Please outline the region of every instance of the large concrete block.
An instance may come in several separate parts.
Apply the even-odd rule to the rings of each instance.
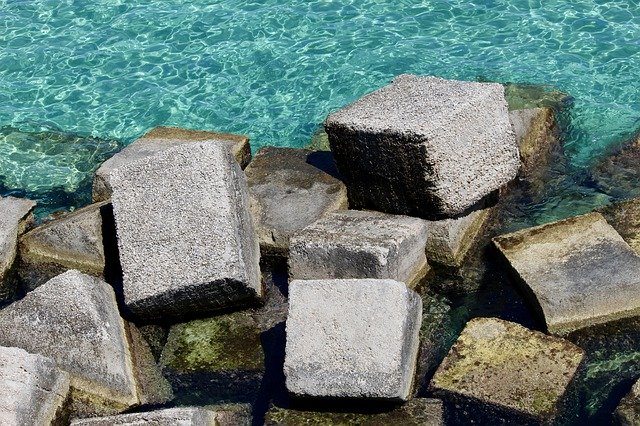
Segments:
[[[640,198],[636,198],[619,202],[608,205],[596,210],[602,214],[610,225],[614,228],[636,253],[640,254]]]
[[[0,198],[0,282],[2,281],[13,264],[17,253],[18,239],[19,234],[23,233],[27,223],[36,203],[30,200],[11,197]]]
[[[227,147],[243,169],[248,165],[251,159],[251,153],[248,136],[206,131],[193,130],[170,127],[159,127],[153,129],[146,134],[129,145],[106,161],[99,167],[94,176],[92,197],[94,202],[104,201],[110,198],[112,191],[110,174],[115,170],[124,165],[156,154],[166,149],[184,144],[201,141],[209,143],[220,144]]]
[[[546,166],[551,156],[552,149],[559,149],[558,139],[555,136],[555,122],[554,111],[550,108],[531,108],[529,109],[515,110],[509,112],[509,117],[515,132],[516,138],[519,148],[520,156],[522,164],[522,170],[526,173],[531,173]]]
[[[617,423],[623,426],[631,426],[640,424],[640,380],[638,380],[632,387],[631,391],[623,399],[614,412],[614,417]]]
[[[534,304],[543,318],[550,333],[563,335],[572,331],[612,320],[636,316],[640,313],[640,258],[623,239],[605,220],[600,213],[591,213],[561,221],[520,231],[494,238],[494,243],[506,258],[516,274],[521,280]]]
[[[503,86],[498,84],[443,80],[435,77],[422,77],[403,75],[396,78],[393,83],[366,96],[339,111],[328,116],[325,126],[338,167],[348,187],[350,206],[432,219],[459,215],[489,194],[515,178],[519,166],[518,149],[508,115]]]
[[[247,176],[251,201],[251,208],[263,256],[288,256],[289,240],[292,234],[304,228],[329,212],[348,208],[346,186],[335,177],[337,172],[330,153],[299,149],[267,147],[260,150],[245,171]]]
[[[19,348],[0,347],[0,424],[7,426],[40,425],[50,425],[58,416],[56,414],[63,404],[69,391],[69,374],[58,369],[54,361],[46,357],[39,355],[30,354]]]
[[[289,290],[289,312],[286,324],[286,353],[284,367],[287,388],[292,394],[316,397],[342,397],[405,400],[410,398],[416,365],[418,346],[418,337],[421,321],[422,302],[418,294],[401,282],[390,280],[361,279],[357,280],[296,280],[291,282]]]
[[[205,142],[181,145],[118,168],[110,177],[113,190],[112,201],[118,237],[118,246],[123,273],[124,303],[138,317],[149,321],[204,314],[218,309],[245,304],[263,295],[259,266],[259,248],[248,206],[248,191],[244,173],[224,146]]]
[[[317,279],[366,278],[389,279],[405,282],[411,286],[424,276],[429,268],[425,252],[427,242],[428,228],[425,220],[404,216],[392,215],[371,211],[361,211],[349,210],[329,214],[294,235],[291,240],[289,263],[290,274],[293,279]]]
[[[477,411],[495,412],[495,424],[502,424],[497,418],[510,418],[513,424],[525,424],[532,422],[551,423],[562,410],[566,392],[584,356],[583,350],[565,340],[529,330],[517,324],[493,318],[476,318],[469,322],[432,378],[431,387],[436,395],[455,403],[475,408],[467,409],[474,417]]]

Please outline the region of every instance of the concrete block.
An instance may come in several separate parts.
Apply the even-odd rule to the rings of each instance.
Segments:
[[[7,273],[12,266],[16,257],[18,242],[18,236],[24,232],[36,203],[30,200],[11,197],[0,198],[0,282],[4,279]]]
[[[617,424],[624,426],[631,426],[640,424],[640,380],[638,380],[632,387],[631,391],[623,399],[614,412],[614,418]]]

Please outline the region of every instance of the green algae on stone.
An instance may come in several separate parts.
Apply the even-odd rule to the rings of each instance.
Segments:
[[[543,108],[547,107],[556,110],[561,110],[572,104],[573,98],[569,95],[553,88],[545,85],[530,84],[504,83],[505,91],[505,97],[507,101],[509,110],[515,110],[535,108]]]

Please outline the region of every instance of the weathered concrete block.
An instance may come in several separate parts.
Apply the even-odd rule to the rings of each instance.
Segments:
[[[396,78],[393,83],[366,96],[328,117],[325,126],[338,167],[348,187],[350,206],[432,219],[459,215],[489,194],[514,178],[519,168],[518,149],[508,115],[503,86],[499,84],[453,81],[430,77],[403,75]]]
[[[2,281],[13,264],[17,253],[17,246],[18,236],[23,233],[36,203],[30,200],[11,197],[0,198],[0,282]]]
[[[633,386],[629,393],[621,402],[614,412],[614,418],[618,424],[625,426],[631,426],[640,424],[640,379]]]
[[[115,170],[124,165],[156,154],[166,149],[188,143],[201,141],[209,143],[220,144],[228,147],[230,151],[243,169],[248,165],[251,159],[251,151],[248,137],[240,135],[207,131],[192,130],[170,127],[157,127],[132,143],[103,163],[94,175],[92,198],[94,202],[107,200],[111,197],[112,189],[109,175]]]
[[[614,203],[596,210],[604,216],[607,221],[620,235],[636,253],[640,254],[640,198],[633,199]]]
[[[553,149],[557,149],[558,141],[554,134],[554,128],[555,124],[554,113],[551,108],[533,108],[529,109],[515,110],[509,112],[509,118],[515,131],[516,139],[519,147],[520,157],[522,164],[521,172],[530,173],[547,165]]]
[[[113,189],[112,201],[118,237],[119,254],[123,272],[124,299],[127,306],[137,317],[150,321],[199,314],[246,303],[262,296],[262,287],[259,266],[259,248],[248,206],[247,184],[243,172],[224,146],[205,142],[182,145],[120,167],[110,175]]]
[[[404,216],[390,215],[378,212],[349,210],[329,214],[294,235],[291,240],[289,263],[290,276],[294,279],[317,279],[366,278],[391,279],[404,282],[412,287],[429,269],[425,252],[427,242],[428,228],[425,220]]]
[[[289,285],[289,312],[286,324],[286,353],[284,367],[287,388],[292,394],[319,397],[344,397],[406,400],[410,397],[416,365],[419,329],[421,324],[422,302],[418,294],[401,282],[390,280],[361,279],[357,280],[294,280]]]
[[[582,328],[612,320],[636,316],[640,313],[640,258],[598,212],[588,214],[494,238],[494,243],[506,258],[524,285],[545,321],[549,332],[553,334],[564,334]]]
[[[245,171],[248,179],[251,211],[255,222],[262,255],[287,257],[289,247],[289,240],[292,234],[304,228],[329,212],[348,208],[346,186],[335,177],[336,171],[331,154],[326,152],[314,152],[309,150],[286,148],[267,147],[260,150]]]
[[[584,356],[583,350],[565,340],[529,330],[517,324],[493,318],[477,318],[470,321],[432,378],[431,387],[436,395],[458,403],[478,403],[489,411],[494,410],[512,415],[511,421],[517,424],[533,421],[546,423],[553,421],[562,410],[563,398]]]
[[[59,370],[54,362],[49,358],[38,355],[30,354],[19,348],[0,347],[0,424],[7,426],[40,425],[50,425],[57,417],[57,413],[67,396],[69,389],[69,376],[66,372]]]
[[[444,424],[442,402],[436,399],[416,398],[392,410],[373,414],[319,412],[302,411],[272,407],[266,412],[265,426],[271,426],[321,425],[364,426],[397,425],[408,426],[440,426]]]
[[[13,303],[0,311],[0,345],[19,347],[31,353],[38,354],[52,358],[60,368],[70,373],[75,398],[86,400],[99,411],[120,411],[138,403],[138,395],[132,367],[132,362],[123,322],[119,314],[113,289],[106,283],[97,278],[72,270],[58,276],[29,293],[22,299]]]

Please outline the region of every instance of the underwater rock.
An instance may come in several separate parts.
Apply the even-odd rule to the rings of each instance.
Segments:
[[[250,407],[244,405],[237,404],[231,405],[200,407],[183,407],[163,409],[154,411],[127,414],[98,418],[78,419],[71,422],[71,426],[138,426],[144,424],[156,426],[237,426],[249,426],[251,422]]]
[[[607,156],[594,165],[591,171],[591,176],[600,190],[605,193],[617,199],[626,199],[640,196],[640,131],[636,131],[632,137],[618,146]]]
[[[123,272],[124,301],[128,309],[139,318],[149,322],[204,315],[216,310],[255,302],[263,293],[259,265],[259,248],[248,206],[248,190],[244,174],[225,146],[204,142],[179,146],[119,167],[111,175],[113,209],[117,231],[120,261]]]
[[[267,147],[260,150],[245,171],[249,185],[250,205],[256,227],[262,255],[287,257],[289,248],[289,240],[292,234],[304,228],[329,212],[348,208],[346,186],[336,177],[337,173],[331,154],[326,152],[314,152],[309,150],[286,148]]]
[[[538,84],[510,83],[504,84],[505,96],[510,111],[515,110],[538,108],[549,108],[558,111],[572,106],[574,101],[573,97],[552,87]]]
[[[339,280],[296,280],[291,282],[289,288],[289,312],[286,324],[286,351],[284,367],[287,390],[297,396],[368,398],[391,400],[408,400],[411,394],[416,366],[422,310],[422,302],[419,295],[406,287],[404,283],[392,280],[360,279],[343,279]]]
[[[515,132],[517,142],[519,147],[520,157],[522,165],[520,173],[529,174],[533,173],[545,167],[551,157],[551,151],[558,148],[558,140],[555,135],[555,126],[554,111],[550,108],[533,108],[531,109],[516,110],[509,112],[509,117]]]
[[[494,318],[477,318],[468,322],[458,339],[432,378],[431,387],[435,395],[455,404],[458,412],[467,411],[473,417],[484,411],[490,413],[495,424],[501,424],[500,419],[509,418],[509,424],[550,423],[562,412],[564,396],[584,356],[583,350],[567,341],[526,329],[518,324]]]
[[[390,213],[436,219],[459,215],[514,178],[520,165],[514,132],[509,121],[503,86],[499,84],[467,82],[403,75],[394,79],[393,83],[367,95],[354,103],[328,116],[325,123],[332,151],[348,189],[349,201],[352,208],[366,208]]]
[[[361,211],[349,210],[329,214],[297,233],[291,238],[289,264],[290,275],[294,279],[323,279],[364,278],[391,279],[404,282],[412,287],[425,275],[429,268],[425,254],[425,246],[427,242],[428,227],[424,220],[405,216],[390,215],[372,211]]]
[[[58,413],[68,395],[70,379],[68,373],[61,371],[51,359],[40,355],[30,354],[19,348],[0,347],[0,424],[7,426],[38,425],[48,425],[58,418]]]
[[[94,176],[92,196],[94,202],[104,201],[111,197],[112,189],[109,175],[123,165],[157,154],[166,149],[188,143],[199,142],[197,141],[227,145],[235,158],[244,170],[251,160],[251,151],[248,137],[240,135],[216,132],[192,130],[170,127],[157,127],[132,143],[106,161],[99,167]]]
[[[12,267],[16,257],[18,244],[18,238],[25,230],[28,223],[33,220],[32,212],[36,203],[30,200],[11,197],[0,198],[0,282],[1,284],[11,267]],[[5,299],[5,292],[3,288],[0,292]]]
[[[613,320],[636,316],[640,313],[640,258],[605,219],[600,213],[592,213],[496,237],[493,242],[506,258],[517,277],[521,279],[527,294],[543,319],[550,333],[562,335],[583,328]]]
[[[640,379],[633,386],[629,394],[624,398],[616,409],[614,414],[614,418],[618,424],[625,426],[631,426],[640,424]]]
[[[321,127],[312,135],[311,142],[304,148],[309,149],[316,151],[330,151],[330,146],[329,142],[328,135],[323,127]]]

